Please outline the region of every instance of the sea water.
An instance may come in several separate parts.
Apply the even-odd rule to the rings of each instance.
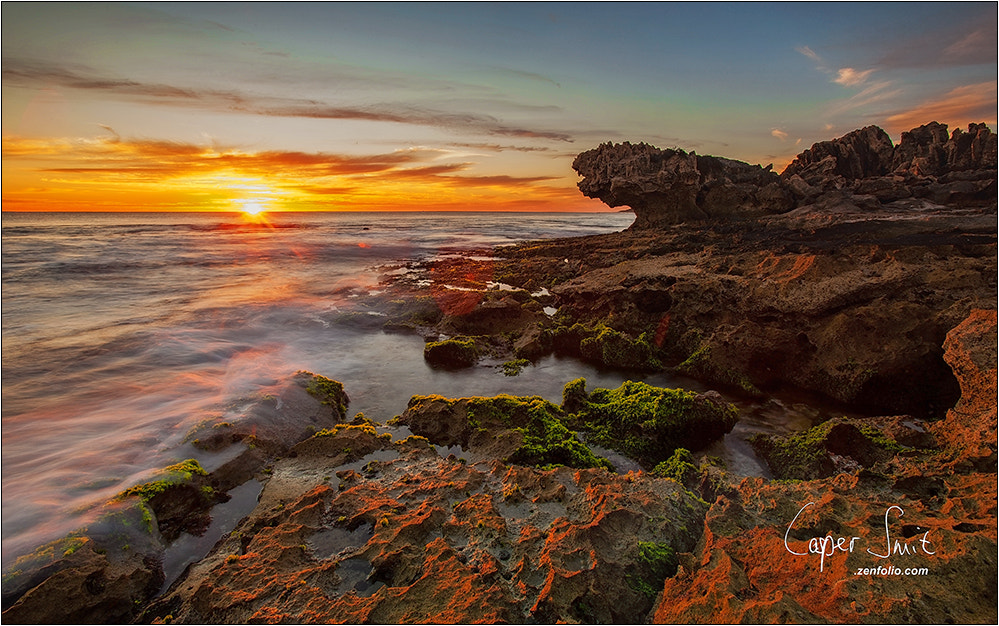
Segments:
[[[597,385],[616,386],[622,379],[569,360],[543,359],[528,374],[509,378],[493,366],[448,373],[428,368],[422,357],[423,339],[413,334],[383,332],[378,325],[346,326],[335,322],[343,313],[380,314],[370,308],[370,296],[384,290],[383,275],[398,264],[457,254],[487,254],[492,247],[533,239],[596,234],[623,230],[634,220],[631,213],[569,214],[422,213],[274,213],[262,218],[216,213],[3,213],[2,220],[2,523],[4,566],[39,545],[85,525],[99,504],[166,465],[192,454],[191,447],[181,445],[190,428],[235,399],[304,369],[341,381],[351,399],[349,410],[383,422],[404,410],[411,395],[433,393],[446,395],[539,394],[559,403],[563,384],[581,374]]]

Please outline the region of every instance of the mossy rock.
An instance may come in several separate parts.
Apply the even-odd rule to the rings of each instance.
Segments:
[[[350,400],[344,390],[342,383],[319,375],[306,372],[301,372],[310,376],[305,388],[308,393],[319,400],[323,405],[330,406],[337,421],[345,420],[347,414],[347,408]]]
[[[761,390],[755,386],[747,376],[739,371],[717,361],[714,357],[709,343],[705,341],[698,346],[685,360],[674,368],[675,373],[714,384],[741,395],[754,398],[759,398],[764,396]]]
[[[649,342],[645,332],[635,338],[629,334],[614,329],[602,323],[591,326],[576,323],[571,326],[559,325],[552,330],[552,345],[555,352],[572,356],[578,356],[590,362],[613,368],[631,370],[657,370],[662,368],[658,348]]]
[[[188,459],[158,471],[155,479],[129,488],[116,495],[113,501],[125,502],[130,498],[138,498],[143,516],[143,524],[151,528],[154,520],[159,531],[168,542],[174,540],[182,531],[197,535],[203,531],[211,521],[209,511],[217,502],[227,500],[228,496],[215,490],[209,481],[208,474],[195,459]]]
[[[517,376],[522,372],[524,368],[531,365],[531,360],[520,358],[503,363],[502,365],[503,375],[510,377]]]
[[[652,471],[653,474],[666,478],[670,478],[683,485],[690,486],[696,483],[699,475],[698,469],[695,464],[695,460],[691,452],[685,448],[677,448],[669,459],[658,464]]]
[[[501,458],[506,463],[538,467],[567,466],[579,468],[599,467],[613,469],[609,461],[594,454],[565,423],[565,414],[559,407],[538,396],[519,397],[502,394],[491,397],[475,397],[454,399],[437,396],[413,396],[405,413],[395,421],[409,427],[414,434],[427,437],[433,444],[446,446],[457,445],[473,449],[494,446],[503,447]]]
[[[472,367],[477,362],[479,355],[479,350],[474,340],[470,339],[454,338],[441,341],[433,341],[426,344],[424,350],[424,358],[432,367],[444,369],[458,369]]]
[[[678,559],[674,550],[671,546],[665,543],[639,541],[637,545],[638,549],[638,555],[636,559],[636,572],[627,576],[627,581],[630,587],[651,599],[661,593],[666,579],[676,574],[678,567]]]
[[[700,450],[730,431],[738,419],[737,408],[723,401],[717,393],[700,394],[692,391],[656,387],[642,382],[627,381],[614,390],[596,389],[591,393],[585,394],[585,380],[578,379],[568,384],[563,393],[563,408],[572,414],[569,419],[570,425],[586,432],[588,440],[622,453],[650,468],[670,458],[676,449]]]
[[[805,431],[785,436],[756,434],[750,440],[752,447],[767,463],[776,478],[806,480],[829,477],[842,472],[851,472],[862,467],[869,468],[880,462],[891,459],[895,454],[908,449],[870,425],[846,418],[834,418]]]

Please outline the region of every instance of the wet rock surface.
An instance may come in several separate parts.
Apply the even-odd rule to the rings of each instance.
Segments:
[[[218,454],[223,461],[208,470],[192,458],[153,473],[149,481],[127,489],[97,509],[94,523],[16,560],[3,578],[3,620],[10,623],[122,623],[134,620],[165,583],[164,556],[170,544],[183,535],[202,535],[211,523],[213,506],[229,500],[228,491],[249,481],[278,456],[288,454],[291,446],[325,426],[332,426],[344,420],[349,400],[338,382],[306,372],[301,372],[259,393],[236,402],[222,414],[198,425],[187,436],[194,448]]]
[[[614,331],[621,349],[609,349],[590,354],[608,365],[640,365],[647,369],[667,369],[749,395],[784,387],[806,389],[872,413],[940,415],[956,401],[960,390],[943,357],[944,336],[975,308],[992,308],[996,299],[996,215],[988,210],[953,210],[940,207],[923,211],[882,211],[876,214],[843,207],[839,214],[796,212],[776,218],[693,229],[681,227],[594,237],[571,248],[564,242],[555,241],[509,251],[508,282],[534,289],[541,280],[558,299],[559,311],[545,326],[553,351],[584,356],[587,337],[599,337],[601,325]]]
[[[634,623],[644,619],[665,576],[651,563],[642,564],[641,552],[648,545],[670,546],[678,552],[693,548],[706,504],[674,482],[639,474],[615,475],[603,469],[558,468],[543,470],[488,461],[470,463],[455,457],[442,458],[427,440],[416,436],[392,443],[370,431],[361,436],[351,432],[362,427],[344,427],[338,434],[306,441],[294,457],[277,463],[257,509],[219,546],[146,611],[144,618],[186,623],[255,622],[262,621],[384,623],[423,622],[552,622],[562,619],[608,623]],[[349,457],[347,450],[372,450],[350,468],[328,473]]]

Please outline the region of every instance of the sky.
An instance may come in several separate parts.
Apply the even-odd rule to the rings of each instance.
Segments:
[[[901,132],[935,120],[953,129],[982,121],[997,129],[997,2],[782,3],[534,3],[318,3],[201,2],[169,3],[2,3],[3,211],[160,211],[395,210],[590,211],[610,209],[578,192],[572,158],[605,142],[642,142],[781,168],[811,145],[875,123],[898,142]]]

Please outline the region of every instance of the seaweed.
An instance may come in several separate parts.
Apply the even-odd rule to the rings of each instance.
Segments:
[[[822,423],[805,431],[785,436],[758,434],[750,439],[751,446],[766,460],[777,479],[811,479],[831,476],[841,471],[842,466],[835,461],[832,455],[848,457],[862,467],[868,467],[908,449],[869,424],[855,423],[847,418],[836,418]]]
[[[503,363],[502,368],[504,375],[510,377],[519,375],[523,369],[531,364],[531,361],[525,358],[519,358]]]
[[[658,464],[654,468],[651,473],[666,478],[671,478],[682,485],[686,485],[696,479],[698,473],[698,469],[694,462],[694,458],[691,452],[685,448],[677,448],[669,459]]]

